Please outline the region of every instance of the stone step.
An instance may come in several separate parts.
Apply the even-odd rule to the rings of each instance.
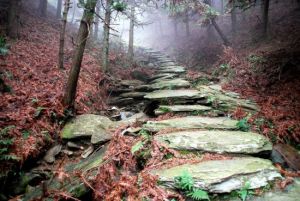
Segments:
[[[242,189],[247,183],[249,184],[248,189],[254,189],[266,186],[269,182],[281,177],[277,170],[269,160],[251,157],[241,157],[228,160],[215,160],[189,164],[185,164],[169,168],[156,169],[151,171],[152,175],[158,175],[160,183],[165,186],[172,189],[176,189],[175,184],[175,178],[184,175],[191,175],[194,181],[194,187],[202,189],[212,193],[228,193],[234,190]]]
[[[212,101],[217,103],[219,106],[223,108],[223,110],[229,111],[229,110],[233,111],[234,110],[238,107],[240,107],[244,110],[250,112],[254,112],[258,111],[258,106],[253,102],[249,100],[241,99],[238,94],[233,92],[229,92],[222,90],[220,85],[213,85],[207,86],[203,85],[199,85],[196,87],[203,96],[205,96]]]
[[[155,110],[155,114],[157,115],[161,115],[162,114],[171,112],[175,113],[182,112],[195,112],[200,113],[207,112],[213,110],[211,107],[200,105],[160,105],[158,109]]]
[[[186,131],[174,132],[165,134],[157,135],[154,139],[167,145],[168,147],[179,150],[198,151],[217,153],[246,154],[271,153],[272,149],[272,145],[268,139],[263,136],[259,134],[250,132],[234,131],[228,131],[206,130],[194,130],[190,131]]]
[[[163,101],[168,100],[179,100],[192,99],[194,100],[201,99],[205,98],[205,96],[201,95],[199,91],[198,90],[188,89],[178,89],[176,90],[159,90],[148,93],[143,97],[146,99],[155,100],[159,100]]]
[[[152,131],[159,131],[163,129],[169,129],[173,128],[178,129],[216,129],[237,130],[237,125],[238,121],[230,119],[231,118],[221,117],[216,118],[206,117],[192,116],[189,116],[185,117],[170,119],[158,121],[149,121],[145,124],[142,126],[146,129]]]
[[[176,73],[174,74],[178,73],[182,73],[186,72],[186,69],[184,67],[178,66],[168,66],[164,67],[160,67],[157,71],[161,73]]]
[[[168,80],[164,79],[159,79],[152,82],[152,83],[154,83],[149,86],[153,89],[169,89],[182,88],[186,88],[190,87],[190,83],[186,80],[179,78],[176,78]]]

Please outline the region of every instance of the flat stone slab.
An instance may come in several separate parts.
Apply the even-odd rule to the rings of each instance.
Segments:
[[[157,74],[151,77],[150,80],[154,81],[158,79],[164,78],[165,79],[173,78],[178,76],[178,74],[164,73],[159,73],[161,74]]]
[[[202,85],[200,85],[196,87],[200,92],[201,94],[211,101],[212,101],[216,102],[219,107],[226,111],[230,110],[234,110],[238,107],[242,107],[245,111],[253,112],[258,111],[258,106],[253,102],[252,101],[239,98],[239,97],[237,93],[224,91],[222,90],[220,85],[212,85],[208,86]]]
[[[145,125],[144,123],[144,128],[149,130],[152,131],[158,131],[164,129],[174,128],[183,129],[226,129],[233,130],[237,129],[237,125],[238,121],[223,117],[214,118],[208,117],[190,116],[186,116],[188,117],[177,118],[158,121],[148,121]]]
[[[207,106],[199,105],[160,105],[158,109],[155,110],[155,114],[158,115],[170,112],[175,112],[173,113],[182,112],[204,112],[212,110],[212,108]]]
[[[144,84],[142,81],[138,80],[121,80],[119,84],[125,86],[138,86]]]
[[[200,99],[204,97],[198,90],[186,89],[179,89],[177,90],[159,90],[152,92],[149,93],[144,96],[144,98],[149,99],[155,100],[164,99]]]
[[[259,134],[250,132],[232,131],[222,131],[212,130],[210,131],[207,130],[203,131],[185,131],[169,133],[155,136],[154,139],[167,145],[168,147],[179,150],[200,151],[218,153],[224,153],[254,154],[264,152],[271,152],[272,148],[272,145],[267,138]]]
[[[85,115],[80,115],[70,121],[66,124],[61,132],[61,135],[62,139],[72,139],[82,137],[91,137],[91,142],[94,143],[104,142],[109,140],[111,139],[111,135],[108,131],[108,129],[114,127],[115,125],[116,124],[107,117],[98,115],[90,114],[83,114]]]
[[[181,66],[167,66],[163,67],[160,67],[158,71],[161,73],[183,73],[187,70],[183,67]]]
[[[178,88],[183,88],[190,87],[190,83],[186,80],[180,78],[177,78],[168,80],[161,79],[157,81],[154,81],[154,83],[150,85],[151,88],[156,89],[162,89],[169,88],[167,89]]]
[[[129,93],[124,93],[120,94],[120,97],[125,98],[142,98],[147,94],[144,92],[127,92]]]
[[[200,188],[205,190],[211,193],[226,193],[243,188],[246,184],[246,182],[250,184],[249,189],[253,189],[262,187],[267,185],[269,181],[272,181],[277,178],[281,178],[281,176],[276,169],[269,160],[257,158],[249,157],[243,158],[236,158],[229,160],[222,160],[206,161],[194,164],[186,164],[164,169],[160,169],[152,170],[151,173],[159,176],[159,180],[163,183],[164,186],[175,189],[175,185],[174,178],[183,175],[185,172],[191,175],[194,181],[194,187]]]

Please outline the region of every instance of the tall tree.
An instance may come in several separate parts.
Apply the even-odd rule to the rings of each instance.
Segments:
[[[186,11],[185,15],[185,19],[184,19],[186,31],[186,36],[190,36],[190,32],[189,19],[188,11]]]
[[[62,4],[62,0],[57,0],[57,7],[56,12],[56,16],[59,20],[61,18]]]
[[[232,30],[233,36],[235,36],[237,28],[236,25],[237,27],[237,23],[236,8],[236,0],[232,0],[231,3],[232,8],[231,12],[231,16]]]
[[[84,52],[87,39],[89,35],[90,26],[91,26],[93,19],[97,0],[87,0],[85,4],[84,5],[84,12],[81,20],[76,42],[77,46],[73,57],[72,64],[70,72],[68,79],[66,88],[63,100],[64,105],[72,108],[74,105],[78,80],[79,75]]]
[[[264,0],[263,5],[263,36],[266,37],[268,33],[268,21],[269,5],[269,0]]]
[[[96,15],[97,15],[95,19],[94,32],[94,36],[96,39],[97,40],[98,39],[99,25],[99,17],[98,17],[100,14],[100,5],[97,5],[96,8]]]
[[[132,63],[133,62],[134,52],[133,46],[134,42],[134,29],[135,13],[135,9],[133,5],[131,6],[130,17],[130,22],[129,37],[128,54],[128,58],[130,63]]]
[[[45,17],[47,16],[47,11],[48,1],[46,0],[40,0],[39,3],[39,10],[40,16]]]
[[[104,72],[108,72],[109,68],[109,36],[110,30],[111,12],[112,12],[111,8],[112,0],[106,0],[105,16],[104,23],[103,43],[103,49],[102,60],[103,60],[102,64],[103,70]]]
[[[59,54],[59,59],[58,64],[60,69],[63,69],[64,67],[64,49],[65,37],[65,33],[67,21],[68,12],[70,7],[70,0],[65,0],[63,15],[63,19],[61,21],[61,26],[60,37]]]
[[[9,8],[8,19],[7,35],[10,37],[15,39],[18,38],[19,33],[19,29],[20,21],[19,23],[20,18],[20,14],[21,0],[10,0]]]

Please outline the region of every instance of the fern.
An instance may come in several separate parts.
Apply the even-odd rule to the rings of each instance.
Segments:
[[[188,196],[195,200],[210,200],[207,192],[200,189],[196,189],[198,188],[195,189],[191,192],[186,195]]]
[[[190,172],[184,171],[181,176],[177,177],[175,177],[175,181],[176,187],[180,189],[180,190],[187,191],[191,191],[193,189],[194,181],[192,177],[189,173]]]
[[[249,123],[248,125],[248,120],[245,118],[244,118],[239,121],[238,122],[236,125],[238,129],[245,132],[249,131],[250,127]]]
[[[198,188],[195,188],[194,185],[194,181],[192,177],[189,172],[184,171],[181,176],[177,177],[175,177],[175,185],[178,189],[183,191],[186,195],[187,196],[195,200],[210,200],[207,192]]]
[[[14,140],[14,139],[9,137],[8,134],[8,133],[11,129],[15,127],[16,126],[8,126],[0,130],[0,161],[6,160],[4,161],[11,160],[18,160],[18,158],[16,156],[12,155],[9,154],[9,147],[13,144]]]

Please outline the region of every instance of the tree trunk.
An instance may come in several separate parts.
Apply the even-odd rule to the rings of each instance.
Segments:
[[[94,27],[94,36],[96,40],[98,39],[99,25],[99,17],[96,15],[100,15],[100,6],[102,5],[97,5],[96,8],[95,24]]]
[[[60,37],[59,54],[59,63],[58,61],[59,67],[60,69],[64,69],[64,49],[65,33],[67,21],[68,12],[70,7],[70,0],[65,0],[65,2],[63,14],[63,19],[61,21],[61,26]]]
[[[48,3],[47,0],[40,0],[39,3],[39,10],[40,16],[45,17],[47,16],[47,7]]]
[[[186,13],[185,20],[186,35],[186,36],[190,36],[190,30],[189,21],[189,17],[188,13]]]
[[[133,61],[134,53],[133,47],[134,41],[134,20],[135,16],[134,12],[135,12],[134,6],[131,6],[130,21],[129,37],[128,54],[128,58],[130,63],[134,62]]]
[[[74,56],[73,57],[72,64],[67,84],[63,100],[64,105],[68,107],[69,108],[73,108],[74,106],[75,99],[76,95],[76,91],[78,80],[79,75],[84,52],[87,39],[89,35],[89,32],[91,24],[92,23],[95,10],[96,2],[95,0],[87,0],[84,11],[82,19],[80,23],[80,25],[77,37],[77,45]]]
[[[224,13],[224,0],[220,0],[220,12],[222,16]]]
[[[265,38],[268,34],[268,20],[269,4],[269,0],[264,0],[264,4],[263,15],[263,35]]]
[[[174,26],[174,30],[175,38],[179,37],[178,36],[178,25],[177,27],[178,24],[176,18],[174,18],[173,21]]]
[[[220,28],[215,21],[215,19],[213,19],[211,20],[213,25],[218,33],[222,39],[224,43],[224,45],[229,46],[230,44],[229,40],[227,38],[222,32]]]
[[[14,39],[18,38],[19,34],[19,22],[20,18],[19,13],[20,15],[21,0],[10,0],[9,11],[8,20],[7,35],[12,38]]]
[[[236,34],[237,16],[236,18],[236,5],[235,1],[237,0],[232,0],[232,7],[231,14],[232,30],[233,36],[237,35]]]
[[[73,25],[74,22],[76,10],[77,4],[76,5],[76,0],[73,0],[73,9],[71,22]]]
[[[61,18],[62,4],[62,0],[57,0],[57,5],[56,16],[59,20]]]
[[[106,0],[106,8],[105,15],[104,26],[103,49],[103,53],[102,57],[103,61],[102,66],[103,64],[103,70],[105,73],[108,72],[109,66],[109,33],[110,29],[111,13],[111,0]]]

